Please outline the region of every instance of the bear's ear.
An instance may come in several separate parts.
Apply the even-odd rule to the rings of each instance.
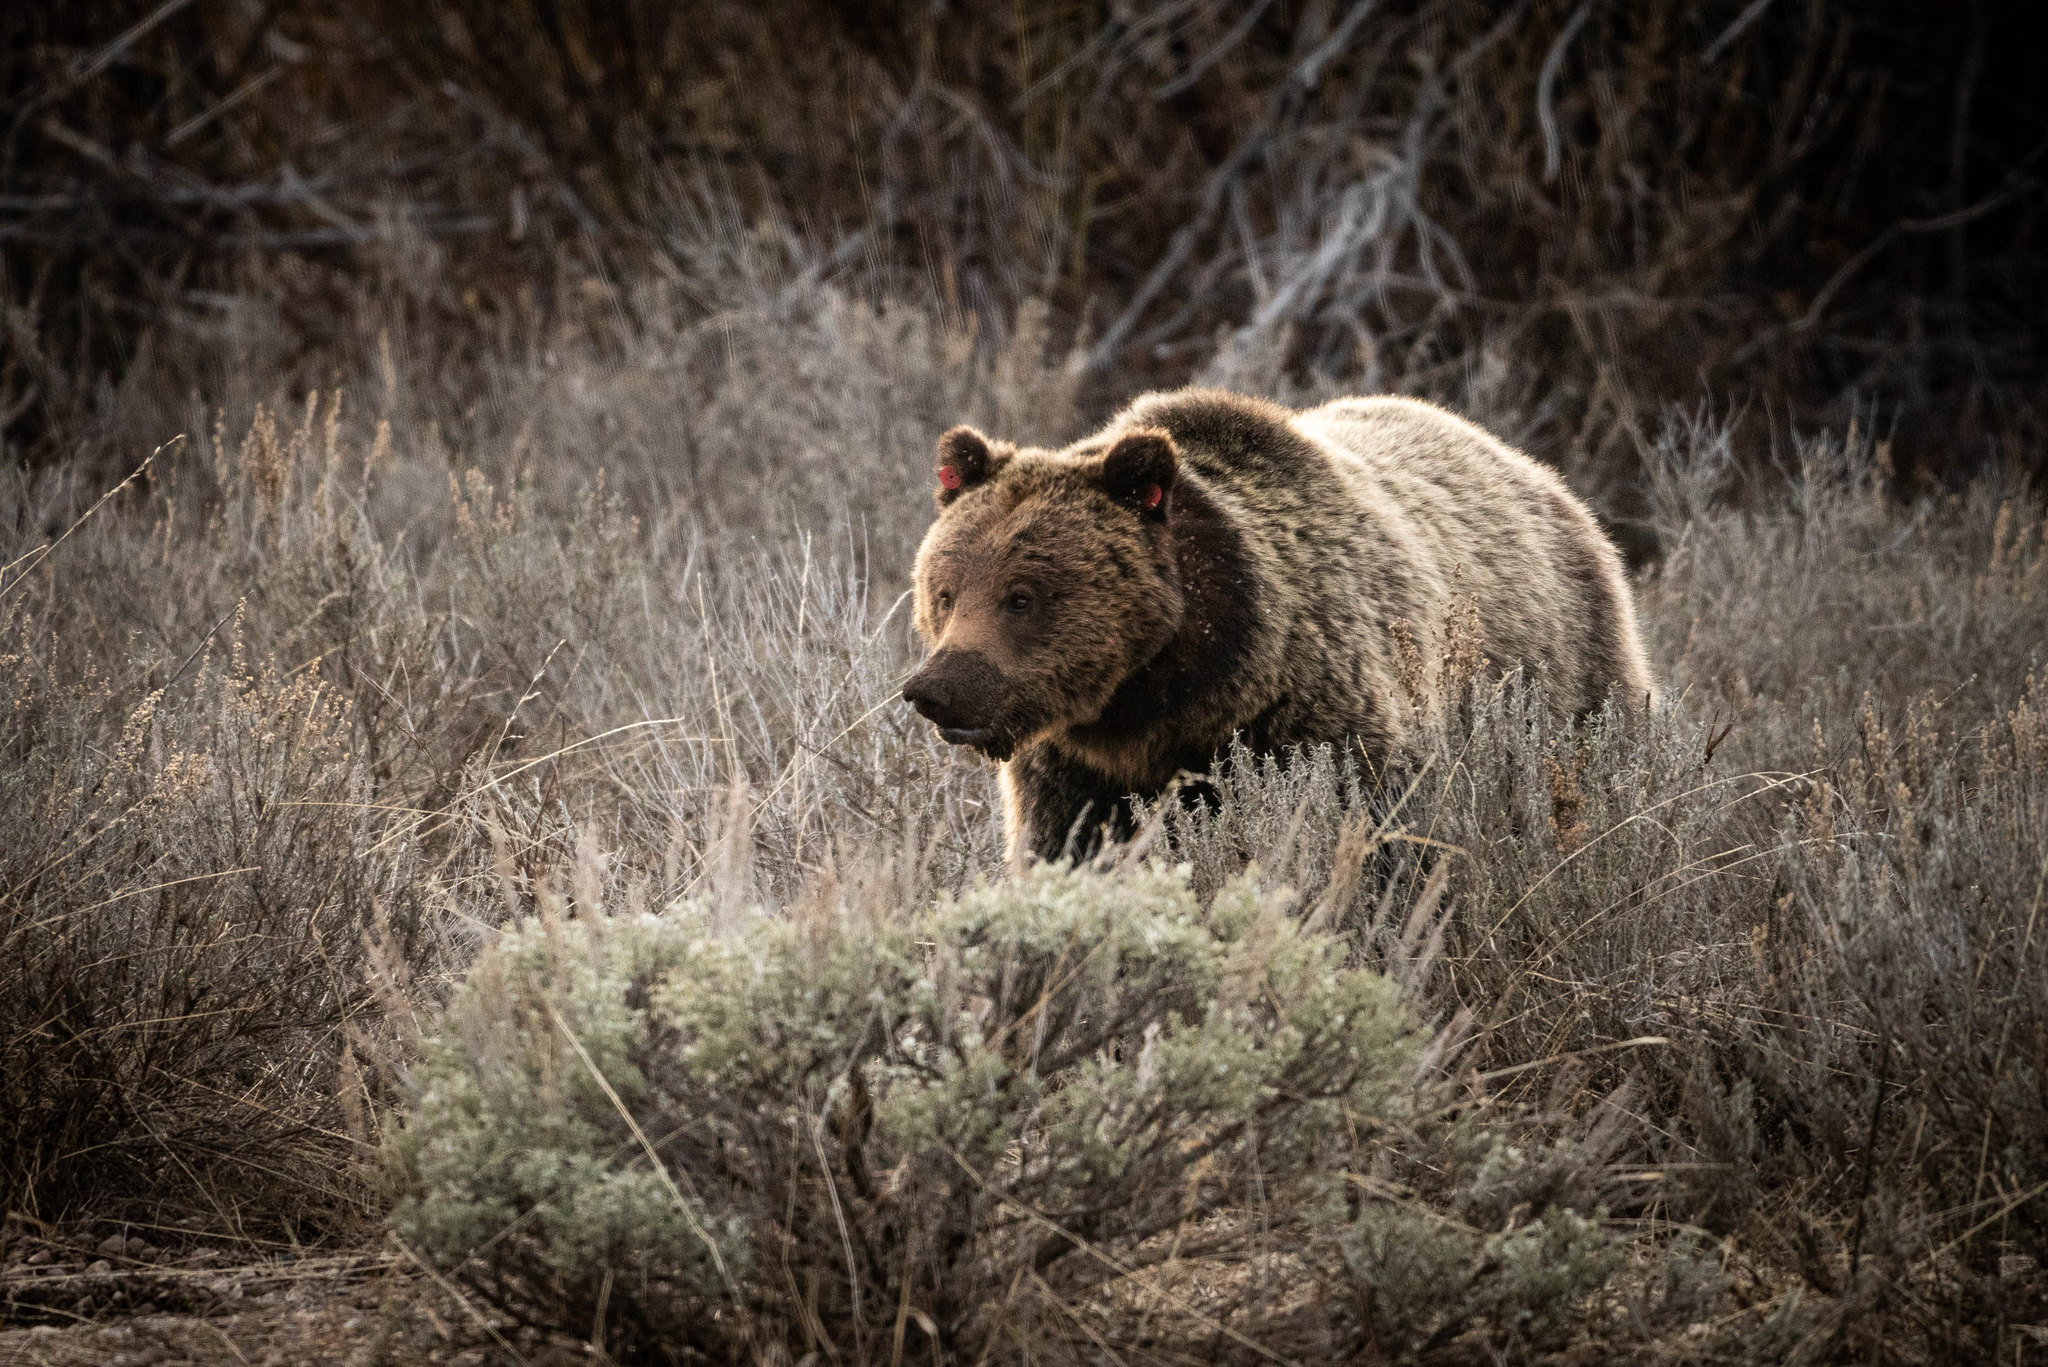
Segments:
[[[1158,429],[1139,429],[1123,434],[1103,457],[1101,482],[1105,492],[1118,501],[1127,504],[1147,519],[1164,521],[1178,464],[1178,453],[1170,434]]]
[[[985,436],[970,426],[961,425],[948,430],[938,439],[936,472],[938,484],[935,500],[942,510],[963,492],[986,481],[1007,458],[1007,452],[996,451]]]

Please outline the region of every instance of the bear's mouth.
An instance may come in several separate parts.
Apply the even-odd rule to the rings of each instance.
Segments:
[[[942,739],[951,744],[965,746],[978,750],[993,760],[1000,762],[1008,760],[1015,748],[1011,739],[998,727],[988,726],[971,728],[939,726],[938,730]]]

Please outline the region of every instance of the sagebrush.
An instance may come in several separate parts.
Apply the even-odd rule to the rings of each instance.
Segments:
[[[771,918],[690,904],[636,917],[544,912],[480,958],[417,1073],[418,1101],[395,1143],[398,1229],[519,1318],[591,1338],[613,1355],[706,1360],[898,1353],[910,1325],[925,1349],[970,1360],[1089,1360],[1096,1352],[1286,1351],[1350,1356],[1376,1345],[1443,1360],[1568,1342],[1578,1307],[1619,1265],[1584,1168],[1446,1084],[1443,1041],[1411,1020],[1391,979],[1348,963],[1342,936],[1306,928],[1249,872],[1204,900],[1162,866],[1100,872],[1046,866],[909,913],[863,888]],[[1437,1210],[1419,1198],[1416,1180],[1456,1198]]]

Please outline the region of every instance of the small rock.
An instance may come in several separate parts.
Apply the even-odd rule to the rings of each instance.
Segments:
[[[85,1270],[87,1275],[97,1276],[110,1274],[113,1270],[112,1263],[103,1258],[92,1262]]]
[[[98,1244],[97,1251],[105,1255],[114,1256],[124,1255],[127,1251],[128,1239],[123,1235],[117,1234],[109,1236]]]
[[[26,1259],[27,1265],[33,1267],[47,1265],[53,1261],[55,1255],[47,1248],[40,1248]]]
[[[73,1309],[74,1313],[81,1316],[90,1315],[96,1308],[95,1298],[87,1294],[74,1303]]]
[[[155,1262],[161,1257],[161,1250],[152,1244],[144,1243],[137,1249],[131,1240],[130,1256],[144,1262]]]
[[[147,1240],[139,1236],[131,1236],[126,1241],[125,1251],[130,1257],[138,1256],[144,1251],[151,1247]]]
[[[217,1250],[203,1246],[194,1250],[185,1261],[196,1266],[204,1266],[220,1260],[223,1255]]]

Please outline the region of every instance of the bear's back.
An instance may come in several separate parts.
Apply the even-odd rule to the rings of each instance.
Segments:
[[[1478,611],[1485,653],[1499,666],[1530,665],[1575,710],[1597,709],[1613,685],[1640,699],[1651,687],[1622,563],[1597,522],[1556,473],[1454,413],[1417,399],[1394,396],[1344,398],[1299,413],[1267,401],[1209,389],[1149,394],[1135,401],[1114,426],[1161,427],[1173,436],[1188,467],[1204,478],[1237,519],[1258,580],[1274,607],[1302,626],[1284,644],[1287,657],[1321,661],[1307,672],[1342,680],[1342,689],[1386,693],[1387,639],[1399,622],[1420,641],[1443,640],[1462,604]]]
[[[1204,477],[1231,487],[1285,488],[1328,468],[1324,455],[1293,426],[1297,414],[1277,403],[1219,390],[1192,388],[1150,393],[1137,398],[1120,416],[1112,431],[1132,427],[1155,427],[1171,433],[1187,464]]]
[[[1446,597],[1480,603],[1488,653],[1503,662],[1536,666],[1572,707],[1590,711],[1616,686],[1638,701],[1653,691],[1621,559],[1593,516],[1557,473],[1455,414],[1414,398],[1382,396],[1338,400],[1296,416],[1295,428],[1316,441],[1347,474],[1360,499],[1399,508],[1418,553],[1445,575]]]
[[[1342,398],[1291,416],[1293,428],[1371,479],[1412,487],[1427,486],[1492,502],[1504,497],[1540,497],[1546,505],[1554,495],[1570,498],[1568,488],[1556,473],[1503,442],[1478,425],[1426,401],[1400,396]]]
[[[1225,488],[1258,501],[1292,492],[1325,498],[1340,491],[1329,482],[1335,475],[1345,495],[1389,513],[1427,512],[1446,495],[1466,514],[1479,510],[1467,504],[1537,497],[1544,505],[1570,492],[1554,473],[1467,420],[1427,402],[1399,396],[1351,397],[1299,412],[1270,401],[1217,390],[1185,389],[1143,395],[1122,414],[1115,428],[1156,427],[1171,433],[1190,469]]]

